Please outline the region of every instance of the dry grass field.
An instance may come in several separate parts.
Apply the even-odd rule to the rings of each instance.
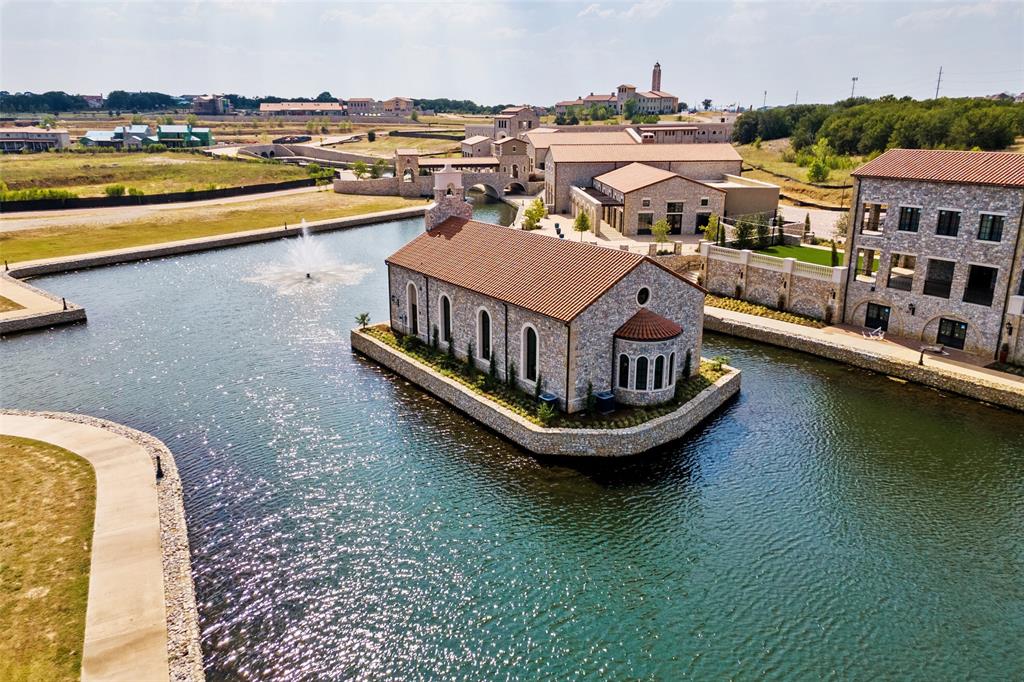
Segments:
[[[0,177],[11,190],[38,188],[56,188],[69,190],[80,196],[102,196],[107,185],[120,184],[140,190],[147,194],[207,189],[211,186],[228,187],[285,181],[309,177],[305,170],[296,166],[249,161],[235,161],[209,157],[201,154],[169,152],[161,153],[126,152],[88,154],[66,153],[10,154],[0,156]]]
[[[254,200],[201,206],[146,211],[144,217],[121,220],[116,217],[125,211],[111,211],[102,222],[92,219],[76,221],[74,217],[54,217],[52,226],[4,231],[0,220],[0,258],[12,262],[79,254],[271,227],[297,224],[304,218],[309,221],[337,218],[422,205],[425,201],[386,196],[362,196],[338,194],[327,189]]]
[[[0,643],[0,681],[78,681],[83,647],[95,501],[95,476],[89,462],[66,450],[34,440],[0,436],[0,517],[3,521],[3,532],[0,536]]]

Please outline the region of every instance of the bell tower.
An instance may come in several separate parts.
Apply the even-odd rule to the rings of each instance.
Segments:
[[[443,169],[434,173],[434,204],[425,214],[426,231],[430,231],[451,217],[471,219],[473,211],[472,206],[465,199],[464,190],[461,171],[454,170],[449,161]]]
[[[653,68],[652,76],[652,80],[651,91],[661,91],[661,68],[660,63],[656,62]]]

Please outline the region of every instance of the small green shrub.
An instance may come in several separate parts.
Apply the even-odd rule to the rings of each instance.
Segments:
[[[556,410],[550,405],[546,403],[540,403],[537,408],[537,418],[544,426],[548,426],[554,420],[557,415]]]
[[[120,197],[125,195],[126,189],[123,184],[112,184],[114,185],[109,185],[104,188],[104,192],[106,196],[111,197]]]

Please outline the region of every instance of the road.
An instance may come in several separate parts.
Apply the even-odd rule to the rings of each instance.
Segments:
[[[325,188],[321,186],[312,186],[271,192],[197,201],[133,206],[93,208],[0,214],[0,233],[59,226],[64,223],[72,222],[77,225],[102,225],[127,222],[146,218],[156,213],[171,210],[247,202],[258,200],[319,191]]]

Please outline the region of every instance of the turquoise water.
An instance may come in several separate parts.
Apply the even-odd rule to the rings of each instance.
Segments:
[[[796,353],[711,334],[705,338],[706,355],[727,354],[743,371],[743,394],[688,438],[643,457],[619,463],[533,459],[397,377],[350,353],[347,333],[359,311],[383,321],[387,303],[383,257],[423,230],[421,220],[410,220],[316,236],[341,262],[374,269],[359,282],[277,288],[258,281],[260,273],[281,261],[288,242],[275,242],[38,279],[37,284],[86,306],[89,324],[3,340],[0,386],[4,406],[86,412],[154,433],[174,451],[183,479],[207,672],[210,679],[630,679],[813,678],[1020,679],[1024,674],[1024,438],[1019,415]],[[497,220],[496,205],[478,211]]]

